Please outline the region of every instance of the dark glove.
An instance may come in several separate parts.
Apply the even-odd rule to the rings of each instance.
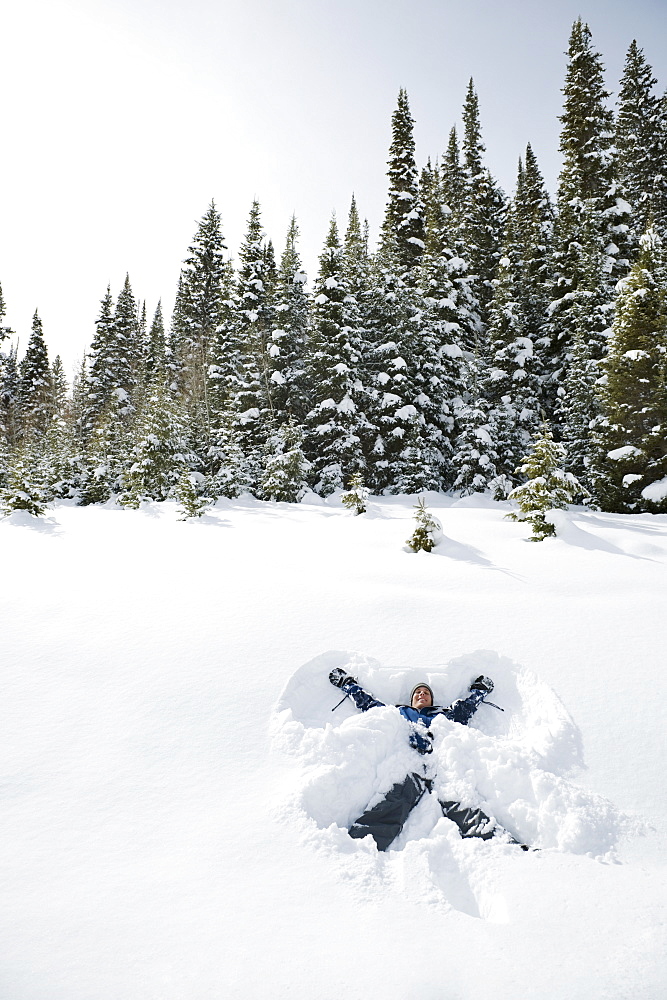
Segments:
[[[350,682],[355,684],[357,683],[356,679],[347,673],[341,668],[334,668],[329,675],[330,682],[336,687],[341,688],[346,684]]]
[[[488,694],[492,692],[494,688],[494,683],[490,678],[480,674],[471,684],[470,687],[471,692],[477,690]]]

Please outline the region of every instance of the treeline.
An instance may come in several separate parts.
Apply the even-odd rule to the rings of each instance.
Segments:
[[[299,256],[297,222],[292,220],[280,259],[263,230],[259,205],[254,202],[236,263],[227,254],[219,211],[211,202],[188,249],[170,322],[166,326],[159,303],[150,322],[127,279],[116,298],[106,289],[91,346],[69,391],[59,359],[50,364],[38,313],[21,362],[12,346],[0,355],[0,486],[5,496],[74,497],[84,504],[116,498],[129,505],[174,496],[179,482],[208,498],[250,492],[261,498],[297,501],[309,487],[325,496],[359,475],[373,492],[490,491],[502,498],[525,480],[521,462],[546,425],[566,450],[566,468],[602,510],[667,512],[667,98],[656,95],[656,81],[636,41],[629,46],[616,108],[612,110],[588,26],[577,20],[571,32],[561,123],[562,167],[555,204],[549,196],[530,144],[520,158],[514,197],[507,198],[486,166],[477,95],[471,80],[464,102],[462,133],[453,128],[443,156],[417,169],[408,96],[402,89],[392,121],[388,200],[378,245],[372,249],[354,198],[343,229],[332,218],[311,292]],[[0,290],[0,340],[11,341]]]

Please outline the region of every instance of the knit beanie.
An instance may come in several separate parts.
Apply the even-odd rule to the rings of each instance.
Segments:
[[[435,705],[435,700],[433,692],[430,686],[424,682],[418,682],[413,688],[410,696],[409,705],[412,706],[412,701],[416,690],[421,687],[426,688],[430,692],[431,698],[431,706]]]

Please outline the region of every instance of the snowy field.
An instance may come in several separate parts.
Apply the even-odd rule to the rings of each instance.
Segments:
[[[667,989],[665,851],[667,516],[623,516],[576,510],[558,513],[558,538],[530,544],[528,527],[502,519],[508,506],[478,496],[459,501],[428,494],[426,502],[443,523],[444,539],[431,554],[407,552],[415,497],[373,499],[366,516],[354,517],[334,498],[293,505],[223,500],[200,522],[179,522],[174,503],[148,505],[138,511],[55,504],[40,521],[19,513],[0,521],[1,813],[0,1000],[209,1000],[659,1000]],[[439,789],[482,805],[520,838],[544,849],[527,854],[507,844],[461,840],[428,796],[389,853],[348,837],[344,826],[411,765],[396,710],[353,711],[326,679],[332,665],[347,665],[380,700],[405,701],[414,682],[426,679],[444,703],[460,695],[479,672],[496,679],[492,700],[506,712],[482,705],[467,730],[441,719],[435,727]]]

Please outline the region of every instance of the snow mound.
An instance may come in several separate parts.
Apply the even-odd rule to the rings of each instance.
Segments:
[[[424,680],[433,688],[438,704],[449,704],[466,693],[472,679],[481,673],[490,675],[497,685],[491,697],[504,711],[483,703],[466,728],[439,716],[432,725],[434,752],[428,763],[436,765],[436,798],[480,806],[522,842],[577,854],[600,856],[611,851],[626,827],[626,820],[609,801],[574,784],[571,773],[584,765],[580,732],[558,696],[533,672],[492,651],[478,651],[452,660],[450,664],[425,668],[383,667],[373,658],[355,652],[329,651],[306,663],[293,674],[276,705],[273,729],[274,748],[300,764],[300,773],[286,809],[293,819],[297,813],[332,833],[340,847],[340,833],[407,772],[418,769],[421,761],[407,743],[407,724],[393,706],[407,701],[413,685]],[[452,832],[431,795],[430,802],[416,810],[391,850],[403,848],[413,840],[430,840]],[[333,667],[343,667],[387,706],[360,714],[348,698],[338,705],[341,693],[331,686],[327,676]],[[345,850],[368,850],[350,839]]]

